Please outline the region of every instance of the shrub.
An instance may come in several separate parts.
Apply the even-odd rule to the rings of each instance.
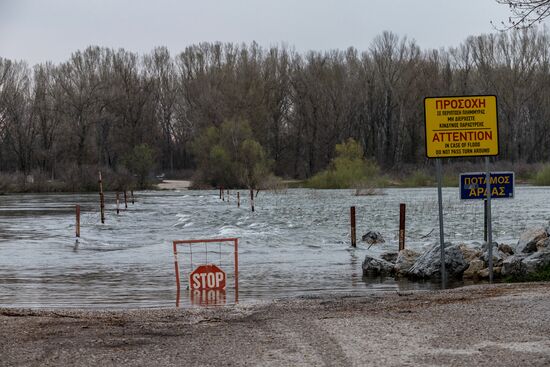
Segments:
[[[533,183],[538,186],[550,186],[550,165],[544,165],[542,169],[537,172],[534,178]]]
[[[543,267],[537,271],[533,273],[528,274],[521,276],[506,276],[503,280],[507,282],[527,282],[546,281],[550,281],[550,264]]]
[[[336,152],[336,156],[330,164],[327,170],[318,173],[306,181],[306,187],[325,189],[337,189],[362,187],[385,184],[385,180],[380,177],[380,170],[376,162],[368,160],[363,157],[363,150],[360,144],[351,138],[341,144],[337,144],[335,148]]]
[[[149,174],[153,168],[154,162],[154,156],[152,148],[145,144],[141,144],[136,146],[127,154],[125,156],[123,160],[124,166],[133,174],[137,177],[138,181],[138,188],[147,188],[147,178]]]
[[[435,179],[426,172],[422,170],[418,170],[413,172],[413,173],[409,175],[402,181],[402,185],[408,187],[423,187],[433,185]]]
[[[197,160],[198,167],[195,173],[193,187],[214,186],[222,185],[227,188],[243,187],[252,188],[259,188],[264,180],[271,175],[271,168],[272,164],[260,143],[254,139],[252,130],[249,123],[245,120],[227,120],[218,127],[211,127],[206,129],[193,141],[192,148]]]

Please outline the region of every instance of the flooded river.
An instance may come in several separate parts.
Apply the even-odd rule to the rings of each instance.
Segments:
[[[135,192],[136,202],[116,215],[114,193],[106,193],[106,224],[100,224],[98,194],[33,194],[0,196],[0,306],[111,308],[172,307],[175,303],[176,290],[172,240],[239,237],[239,302],[244,303],[272,300],[278,298],[330,294],[363,295],[368,293],[434,287],[434,285],[388,279],[366,279],[362,277],[361,262],[366,254],[398,249],[399,203],[407,204],[406,247],[421,250],[438,241],[437,198],[436,188],[416,189],[386,189],[383,196],[354,196],[353,190],[321,190],[291,189],[279,192],[260,192],[255,201],[255,212],[250,211],[248,197],[242,190],[241,208],[237,207],[236,192],[231,192],[228,202],[220,200],[217,191],[155,191]],[[515,243],[521,231],[530,226],[547,223],[550,218],[550,188],[518,187],[514,199],[493,200],[493,239],[499,242]],[[445,233],[447,242],[481,242],[483,238],[483,202],[461,202],[456,188],[444,189]],[[195,247],[181,246],[178,258],[183,271],[204,262],[220,263],[228,272],[227,304],[234,302],[232,252],[228,246],[199,244]],[[369,230],[380,231],[386,240],[385,244],[369,247],[359,240],[357,249],[350,248],[349,213],[351,205],[356,206],[358,238]],[[75,244],[75,204],[82,205],[81,239]],[[182,306],[189,306],[191,301],[184,290],[181,300]],[[182,275],[182,288],[186,286],[187,278]]]

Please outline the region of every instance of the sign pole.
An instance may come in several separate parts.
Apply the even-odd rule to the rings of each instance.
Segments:
[[[441,159],[437,157],[436,162],[436,172],[438,187],[438,199],[439,221],[440,243],[440,247],[441,275],[443,288],[445,288],[446,280],[445,260],[444,235],[443,216],[442,193],[442,168]]]
[[[424,97],[425,134],[426,154],[427,158],[436,158],[438,189],[441,259],[441,273],[444,288],[446,279],[445,265],[442,197],[441,158],[456,157],[486,157],[486,179],[488,215],[489,275],[491,282],[493,273],[492,262],[491,201],[489,162],[489,156],[495,156],[499,155],[498,132],[498,118],[497,99],[495,95],[469,95],[471,96]],[[484,192],[481,185],[479,195]]]
[[[488,261],[489,275],[489,279],[491,283],[493,280],[493,263],[492,238],[491,203],[491,187],[490,176],[489,157],[487,156],[485,157],[486,179],[487,203],[487,235],[488,255],[489,259]]]

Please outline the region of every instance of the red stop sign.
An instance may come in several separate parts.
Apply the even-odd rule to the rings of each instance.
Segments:
[[[194,270],[190,273],[189,277],[190,289],[192,290],[196,289],[200,290],[207,289],[226,289],[226,275],[224,271],[217,266],[213,264],[208,264],[206,265],[200,265]]]

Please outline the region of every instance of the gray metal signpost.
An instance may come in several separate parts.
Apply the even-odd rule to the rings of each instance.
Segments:
[[[492,233],[491,210],[491,186],[489,161],[489,157],[485,157],[486,180],[487,202],[487,239],[488,253],[489,261],[488,259],[489,279],[491,283],[493,280],[493,259],[492,252],[493,254],[492,247]]]
[[[445,257],[444,234],[443,216],[442,197],[442,168],[441,159],[437,158],[436,161],[436,171],[438,187],[438,203],[439,221],[440,243],[440,250],[441,272],[441,276],[443,288],[445,288],[446,282]]]
[[[496,95],[475,95],[473,96],[428,97],[424,99],[426,157],[431,158],[436,158],[436,164],[438,187],[439,219],[441,262],[441,276],[444,287],[446,280],[444,230],[443,225],[442,190],[442,169],[441,158],[460,157],[485,157],[487,200],[487,227],[488,237],[487,242],[489,258],[488,264],[490,281],[493,279],[491,210],[491,189],[489,163],[489,156],[495,156],[499,155],[497,105]]]

